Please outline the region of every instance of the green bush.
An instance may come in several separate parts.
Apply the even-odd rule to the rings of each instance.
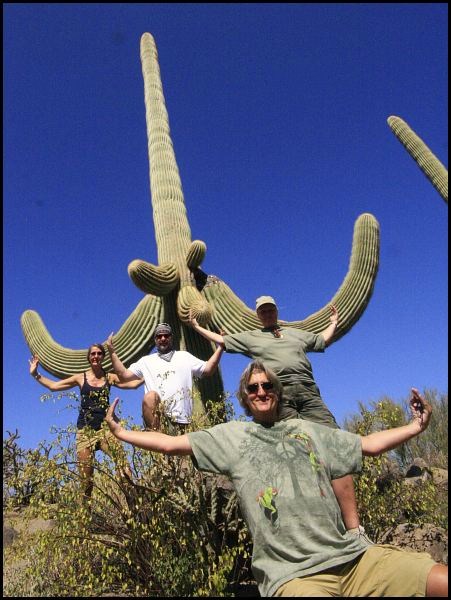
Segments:
[[[432,467],[447,468],[447,419],[448,409],[447,396],[426,390],[424,394],[433,407],[433,413],[430,425],[426,431],[397,449],[377,457],[364,457],[362,472],[355,477],[356,494],[360,519],[370,537],[377,543],[388,529],[402,523],[420,524],[429,523],[448,529],[446,491],[429,479],[419,480],[412,484],[404,478],[406,469],[416,457],[421,457]],[[376,402],[370,402],[368,407],[360,403],[360,412],[345,421],[344,428],[362,435],[367,435],[375,431],[387,429],[405,424],[412,419],[407,399],[401,404],[396,403],[387,396]]]
[[[250,543],[247,530],[240,515],[236,495],[224,478],[198,472],[188,457],[170,457],[127,446],[128,458],[134,476],[132,482],[116,479],[113,460],[99,452],[96,457],[93,495],[89,505],[81,503],[74,445],[69,443],[74,431],[60,431],[52,445],[44,454],[38,450],[33,453],[21,451],[17,444],[17,433],[4,442],[4,469],[7,473],[6,509],[27,506],[28,517],[38,516],[55,520],[55,528],[34,536],[33,541],[23,536],[4,554],[7,561],[32,556],[26,569],[26,578],[33,586],[26,594],[23,588],[19,595],[92,597],[106,593],[133,596],[185,597],[190,596],[232,596],[235,588],[241,581],[248,580]],[[4,595],[17,595],[17,581],[4,590]],[[215,412],[212,406],[209,412],[210,423],[215,421]],[[206,425],[199,420],[192,426],[197,428]]]

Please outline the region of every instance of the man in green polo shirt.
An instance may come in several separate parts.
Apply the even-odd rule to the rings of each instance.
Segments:
[[[311,364],[307,357],[307,352],[323,352],[332,340],[338,321],[338,312],[335,306],[331,305],[330,323],[320,334],[314,334],[308,331],[279,325],[277,305],[272,296],[262,296],[256,299],[256,313],[263,326],[258,329],[227,335],[221,335],[200,326],[191,312],[189,322],[193,329],[207,339],[224,347],[226,352],[243,354],[255,360],[260,360],[275,372],[283,386],[283,393],[279,408],[279,419],[283,420],[300,417],[306,420],[322,424],[335,429],[339,428],[334,417],[325,404],[314,379]],[[360,524],[352,474],[333,480],[332,484],[341,509],[344,522],[348,531],[357,536],[365,536],[364,528]]]

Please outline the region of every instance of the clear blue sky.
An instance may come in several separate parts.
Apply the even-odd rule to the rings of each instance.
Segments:
[[[24,447],[34,447],[41,439],[51,439],[50,426],[76,422],[77,410],[63,410],[66,401],[40,403],[44,389],[28,375],[29,352],[20,328],[20,316],[25,309],[36,309],[56,342],[70,348],[84,348],[118,330],[143,296],[127,276],[127,265],[136,258],[158,263],[150,199],[143,87],[139,49],[140,36],[147,31],[155,36],[172,136],[193,239],[203,239],[208,247],[203,269],[220,277],[252,308],[258,295],[271,294],[277,299],[281,319],[301,320],[325,305],[334,296],[348,270],[354,224],[360,213],[371,212],[381,224],[380,267],[372,299],[362,317],[348,334],[322,354],[309,354],[323,398],[339,421],[357,411],[358,404],[388,395],[397,401],[407,397],[411,386],[447,391],[447,206],[385,123],[390,114],[404,118],[447,166],[447,4],[394,4],[4,4],[4,363],[3,380],[4,432],[18,428]],[[232,393],[248,358],[226,354],[221,362],[225,388]],[[140,423],[141,390],[121,393],[123,411]]]

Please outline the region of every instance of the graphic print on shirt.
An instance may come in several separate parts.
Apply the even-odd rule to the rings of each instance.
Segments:
[[[309,434],[294,423],[293,427],[258,429],[250,425],[247,431],[250,435],[240,444],[240,457],[245,458],[255,476],[248,479],[245,485],[253,488],[255,497],[261,513],[269,525],[277,529],[280,525],[279,521],[281,504],[294,501],[301,502],[303,498],[314,501],[315,496],[319,498],[325,498],[327,486],[329,481],[323,465],[318,458],[318,452]],[[267,442],[262,444],[262,438]]]
[[[170,416],[173,412],[176,404],[178,391],[171,395],[167,395],[164,390],[165,383],[170,377],[175,375],[175,370],[168,370],[164,372],[157,374],[157,379],[161,380],[157,383],[157,389],[160,397],[164,405],[166,414]]]
[[[264,512],[266,518],[270,520],[272,525],[275,525],[278,516],[277,513],[277,509],[275,503],[275,496],[277,496],[278,490],[276,488],[269,486],[264,491],[260,491],[257,497],[257,501]]]

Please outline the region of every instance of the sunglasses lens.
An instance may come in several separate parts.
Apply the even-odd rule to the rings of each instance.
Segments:
[[[247,387],[247,391],[250,393],[256,393],[258,392],[259,384],[265,392],[273,389],[273,383],[269,382],[264,382],[262,383],[257,383],[249,384]]]

